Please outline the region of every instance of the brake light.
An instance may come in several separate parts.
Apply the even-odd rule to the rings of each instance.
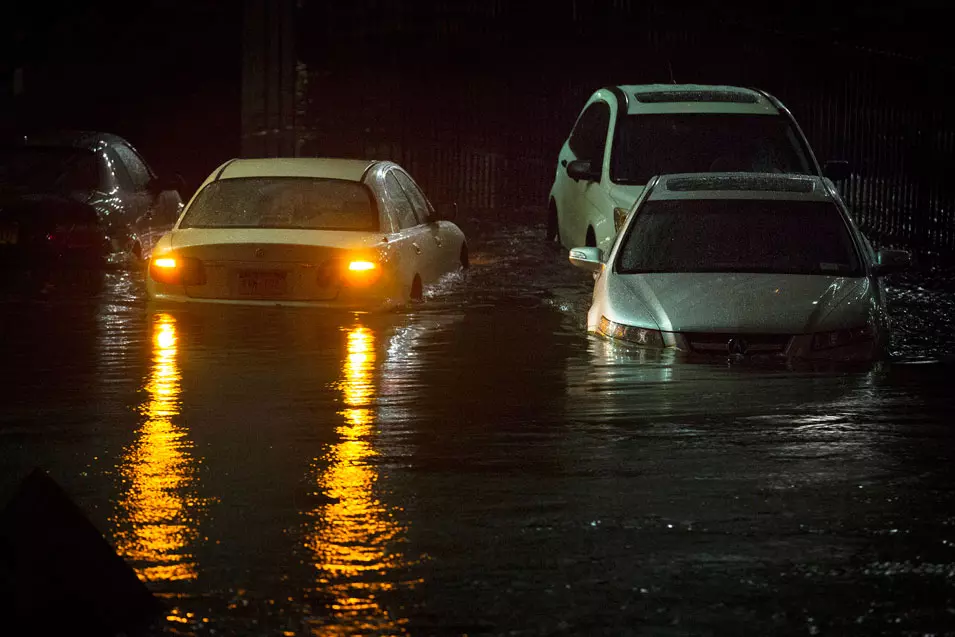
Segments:
[[[381,276],[381,270],[377,263],[364,260],[354,260],[349,262],[345,271],[343,279],[345,283],[352,286],[361,287],[370,285],[376,282]]]
[[[376,264],[372,262],[366,261],[353,261],[348,264],[348,269],[355,272],[360,271],[368,271],[376,269]]]
[[[194,258],[165,256],[155,258],[150,261],[149,274],[152,279],[157,282],[172,285],[201,285],[205,283],[205,272],[201,261]]]

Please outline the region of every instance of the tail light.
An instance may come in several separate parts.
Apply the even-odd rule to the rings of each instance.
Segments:
[[[70,225],[59,224],[45,236],[46,240],[57,247],[70,249],[83,248],[101,248],[108,244],[108,238],[99,226],[78,224]]]
[[[320,268],[317,279],[320,286],[325,287],[332,287],[338,285],[344,285],[352,287],[367,287],[372,285],[380,279],[382,274],[382,265],[374,260],[360,259],[344,260],[334,259],[327,262]]]
[[[206,281],[204,268],[201,261],[194,258],[171,255],[163,255],[151,259],[149,267],[149,274],[152,279],[157,282],[172,285],[202,285]]]
[[[379,265],[373,261],[361,260],[353,260],[348,263],[343,279],[346,284],[355,287],[365,287],[374,284],[381,277],[381,269]]]
[[[629,213],[629,209],[618,207],[614,208],[614,220],[615,232],[619,232],[623,226]]]

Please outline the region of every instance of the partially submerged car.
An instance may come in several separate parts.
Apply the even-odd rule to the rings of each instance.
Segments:
[[[854,223],[829,182],[817,176],[786,176],[775,174],[671,174],[650,179],[645,192],[635,204],[606,258],[598,247],[574,247],[568,255],[572,264],[595,272],[594,299],[587,318],[588,331],[637,346],[654,349],[670,348],[690,354],[744,358],[756,356],[787,360],[806,359],[869,362],[886,356],[889,327],[882,276],[908,266],[909,252],[894,250],[875,251]]]
[[[197,191],[172,231],[160,240],[148,265],[147,294],[155,301],[298,305],[376,310],[423,298],[425,288],[447,274],[468,266],[468,251],[464,234],[452,221],[454,207],[436,209],[404,169],[389,161],[317,158],[232,159],[215,170]]]
[[[0,147],[0,259],[6,263],[47,264],[60,262],[96,264],[139,260],[146,257],[159,236],[170,229],[182,210],[180,194],[181,178],[161,180],[127,140],[109,133],[64,131],[28,137]]]
[[[732,86],[683,84],[679,85],[616,85],[592,93],[561,149],[548,203],[547,240],[557,239],[563,246],[595,246],[607,251],[626,214],[652,175],[697,172],[770,172],[827,176],[839,180],[849,173],[846,162],[829,162],[821,169],[798,124],[780,100],[762,91]]]

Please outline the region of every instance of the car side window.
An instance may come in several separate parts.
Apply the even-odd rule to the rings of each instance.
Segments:
[[[141,158],[130,148],[123,144],[117,144],[114,148],[122,163],[126,168],[132,181],[135,190],[146,190],[152,178],[149,169]]]
[[[431,215],[431,209],[425,196],[410,177],[405,173],[398,170],[391,171],[396,177],[405,192],[412,203],[417,219],[419,223],[425,223],[429,222]]]
[[[592,104],[584,111],[573,130],[568,143],[571,149],[578,158],[602,163],[605,149],[610,119],[610,109],[607,103],[599,101]]]
[[[405,193],[392,171],[387,174],[385,181],[385,189],[388,199],[396,214],[398,224],[401,230],[412,227],[418,224],[413,205]]]
[[[121,190],[129,192],[134,190],[134,184],[128,171],[113,148],[107,148],[105,152],[107,163],[107,170],[111,172],[116,182]]]

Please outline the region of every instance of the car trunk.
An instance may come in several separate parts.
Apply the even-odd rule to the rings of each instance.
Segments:
[[[382,234],[347,231],[333,231],[249,228],[223,229],[188,228],[174,231],[171,243],[172,253],[178,257],[198,259],[202,265],[202,283],[185,285],[184,290],[187,296],[198,299],[301,301],[333,301],[338,297],[341,286],[340,274],[348,259],[359,257],[377,258]]]
[[[100,223],[95,209],[84,203],[59,195],[25,195],[17,197],[8,197],[0,201],[0,253],[6,254],[35,255],[45,254],[62,256],[66,254],[79,252],[100,255],[104,254],[107,248],[104,229]]]
[[[323,246],[267,243],[242,243],[244,244],[196,245],[175,251],[181,257],[191,257],[201,261],[204,274],[204,283],[200,285],[185,285],[185,293],[192,298],[207,299],[322,301],[332,300],[337,297],[341,284],[338,274],[341,260],[347,257],[347,251]]]

